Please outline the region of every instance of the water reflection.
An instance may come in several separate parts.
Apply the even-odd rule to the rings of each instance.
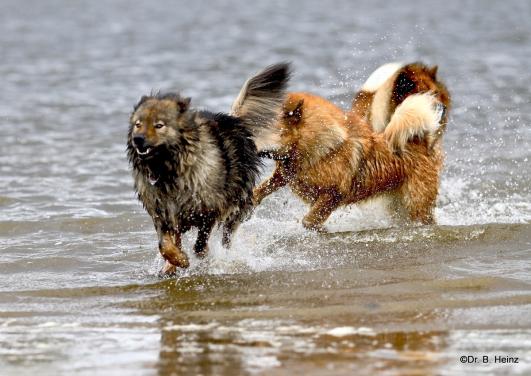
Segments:
[[[440,366],[449,360],[446,351],[448,333],[445,329],[441,289],[424,287],[417,290],[409,283],[400,288],[399,283],[385,290],[380,286],[365,286],[340,293],[336,289],[316,288],[308,279],[324,282],[332,275],[319,271],[310,274],[300,273],[294,278],[264,276],[258,281],[248,276],[205,277],[163,282],[159,286],[163,293],[149,302],[142,303],[141,311],[147,314],[162,313],[159,324],[161,332],[158,370],[159,376],[183,373],[231,375],[255,373],[280,374],[306,369],[305,373],[320,374],[327,370],[332,374],[369,374],[382,370],[393,370],[394,374],[436,374]],[[351,285],[359,276],[345,272],[336,275],[345,286]],[[289,283],[288,292],[280,292],[277,287]],[[424,279],[431,280],[426,273]]]

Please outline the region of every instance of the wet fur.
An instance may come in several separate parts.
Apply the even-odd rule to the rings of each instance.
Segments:
[[[233,115],[194,110],[189,107],[190,100],[174,93],[143,96],[135,107],[130,119],[127,147],[128,156],[133,169],[134,184],[140,201],[152,219],[159,238],[159,251],[167,262],[161,273],[166,275],[175,273],[176,267],[189,267],[188,255],[182,250],[181,236],[192,227],[198,227],[198,237],[193,249],[199,257],[205,254],[210,233],[216,224],[223,224],[223,244],[228,247],[233,233],[239,225],[252,211],[252,192],[257,180],[260,162],[255,142],[257,135],[265,129],[271,128],[280,110],[289,76],[289,67],[286,63],[270,67],[248,81],[238,97],[243,99],[233,106]],[[136,140],[144,140],[150,147],[145,149],[149,154],[142,156]],[[263,87],[262,91],[253,90],[256,86]]]
[[[273,175],[254,190],[254,200],[257,205],[268,195],[286,185],[305,202],[311,206],[302,223],[306,228],[320,230],[331,213],[338,207],[355,203],[384,194],[389,195],[403,207],[411,220],[427,224],[434,223],[433,211],[439,184],[439,174],[443,159],[440,150],[431,150],[427,138],[416,137],[394,148],[385,134],[375,132],[366,120],[353,111],[346,113],[323,98],[307,93],[290,93],[285,101],[283,115],[277,126],[281,129],[280,143],[276,149],[269,152],[270,156],[276,160],[276,167]]]
[[[438,66],[429,67],[421,62],[415,62],[410,64],[392,63],[386,64],[380,67],[372,73],[359,92],[355,95],[352,105],[352,111],[369,122],[376,132],[382,132],[388,125],[397,108],[409,97],[416,94],[431,94],[442,105],[444,110],[440,122],[439,130],[436,139],[440,138],[444,131],[447,124],[451,101],[450,95],[445,85],[437,76]],[[427,106],[424,110],[431,110]]]

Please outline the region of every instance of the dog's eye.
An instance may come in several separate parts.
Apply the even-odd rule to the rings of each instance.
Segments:
[[[155,128],[158,129],[162,128],[166,125],[165,124],[161,122],[157,122],[155,125]]]
[[[138,119],[135,123],[135,127],[138,128],[142,125],[141,124],[139,120]]]

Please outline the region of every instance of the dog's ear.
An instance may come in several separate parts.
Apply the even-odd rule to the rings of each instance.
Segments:
[[[189,97],[180,97],[177,101],[177,105],[180,113],[182,113],[186,112],[189,108],[190,102],[191,102],[191,98]]]
[[[301,99],[293,109],[285,109],[284,113],[284,117],[290,126],[291,125],[296,125],[301,121],[303,113],[303,109],[304,99]]]
[[[428,69],[428,73],[431,77],[432,79],[436,80],[437,70],[438,72],[438,67],[439,66],[435,65],[434,66]]]
[[[144,103],[151,97],[149,96],[143,95],[138,102],[134,107],[133,111],[135,111]]]

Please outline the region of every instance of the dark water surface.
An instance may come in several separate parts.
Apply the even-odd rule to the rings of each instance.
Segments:
[[[147,375],[160,374],[375,375],[531,374],[531,66],[531,3],[524,1],[389,2],[385,1],[154,2],[0,1],[0,375]],[[304,231],[299,221],[307,208],[285,190],[269,197],[237,234],[232,250],[223,250],[217,231],[210,242],[211,253],[204,261],[193,258],[191,267],[176,279],[159,280],[155,274],[161,265],[150,220],[135,199],[124,147],[129,113],[138,97],[154,89],[176,89],[191,97],[196,106],[227,111],[246,76],[278,60],[292,60],[296,71],[291,88],[318,93],[347,108],[354,92],[373,69],[386,62],[420,60],[436,65],[454,95],[454,108],[445,141],[447,160],[437,209],[438,227],[405,227],[389,220],[383,203],[378,200],[336,212],[327,224],[332,233],[318,236]],[[494,363],[495,355],[519,357],[519,364]],[[480,357],[477,364],[462,364],[458,359],[465,354]],[[192,234],[185,241],[191,247]]]

